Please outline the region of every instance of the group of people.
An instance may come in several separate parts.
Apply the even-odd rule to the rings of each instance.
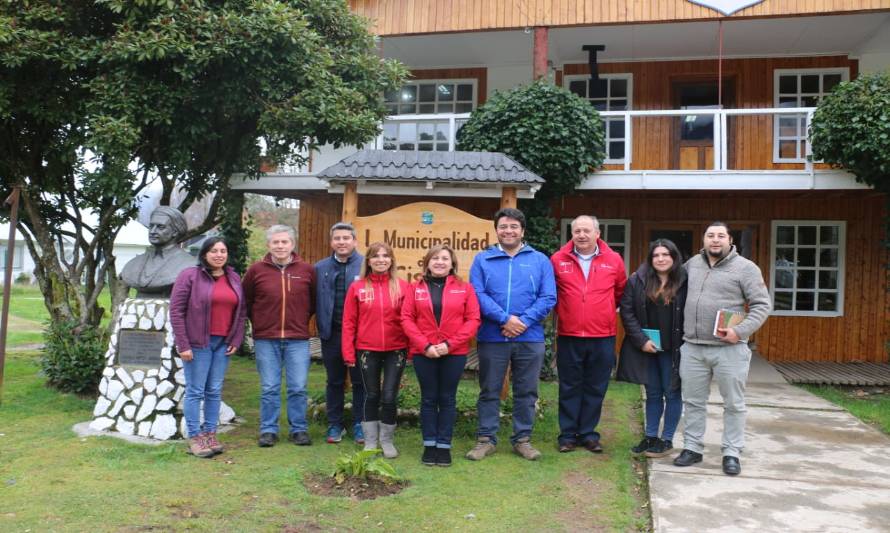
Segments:
[[[767,318],[771,302],[758,267],[735,251],[727,224],[715,222],[705,231],[703,252],[682,265],[679,250],[669,239],[652,242],[645,262],[628,280],[622,258],[601,239],[597,218],[581,215],[571,223],[571,240],[550,258],[523,241],[527,222],[522,211],[505,207],[493,216],[497,243],[476,255],[467,280],[460,276],[456,253],[447,245],[435,245],[422,257],[422,277],[411,284],[399,277],[393,249],[384,242],[372,243],[363,257],[358,251],[355,230],[349,223],[336,223],[330,230],[331,255],[312,266],[295,254],[295,232],[288,226],[272,226],[266,233],[269,254],[249,267],[242,281],[227,263],[227,247],[221,238],[208,238],[200,249],[199,264],[180,273],[173,287],[170,315],[177,349],[183,361],[187,383],[183,407],[191,454],[205,458],[224,451],[216,435],[222,386],[228,358],[243,341],[245,317],[250,319],[261,386],[259,447],[271,447],[278,442],[282,371],[285,376],[290,442],[311,445],[306,417],[310,317],[315,315],[326,374],[327,443],[338,443],[347,433],[344,410],[347,376],[352,384],[352,438],[367,450],[380,449],[388,459],[399,455],[394,443],[399,387],[406,364],[411,360],[421,391],[420,420],[424,465],[450,466],[457,390],[474,337],[477,341],[480,385],[476,442],[465,458],[478,461],[497,451],[501,393],[507,378],[511,381],[513,398],[511,446],[516,455],[534,461],[542,455],[531,443],[540,374],[545,352],[544,320],[555,307],[557,369],[559,376],[559,452],[570,452],[580,447],[597,454],[604,450],[598,426],[609,381],[614,367],[618,307],[626,331],[616,378],[646,385],[646,436],[632,451],[659,458],[673,450],[672,439],[685,405],[685,448],[673,463],[683,467],[702,461],[707,399],[713,375],[724,398],[723,470],[731,476],[740,472],[739,456],[744,444],[744,388],[751,354],[746,341]],[[713,328],[719,310],[747,313],[739,325]]]

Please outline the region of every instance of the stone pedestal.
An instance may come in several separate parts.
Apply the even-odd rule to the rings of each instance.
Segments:
[[[136,435],[162,440],[181,437],[184,424],[180,403],[185,391],[185,377],[181,359],[177,355],[173,339],[172,326],[169,321],[169,299],[130,298],[121,304],[120,317],[114,327],[106,354],[106,365],[99,387],[100,394],[93,411],[94,420],[88,426],[94,430],[114,431],[127,435]],[[221,412],[228,420],[221,418],[220,423],[229,422],[236,415],[224,403]]]

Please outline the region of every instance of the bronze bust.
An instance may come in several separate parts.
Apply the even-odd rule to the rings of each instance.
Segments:
[[[129,261],[124,267],[120,276],[125,284],[137,289],[137,298],[169,298],[172,286],[181,270],[197,264],[197,259],[178,246],[179,241],[187,231],[186,219],[179,210],[166,206],[160,206],[152,212],[149,225],[149,242],[153,245],[150,249]]]

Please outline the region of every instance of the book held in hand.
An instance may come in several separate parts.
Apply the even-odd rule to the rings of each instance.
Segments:
[[[746,315],[744,312],[724,309],[720,309],[716,315],[715,323],[713,333],[714,336],[721,337],[726,336],[718,331],[718,328],[729,329],[741,323],[745,319]]]
[[[658,351],[662,351],[662,347],[661,340],[660,330],[656,329],[652,329],[642,328],[642,332],[652,341]]]

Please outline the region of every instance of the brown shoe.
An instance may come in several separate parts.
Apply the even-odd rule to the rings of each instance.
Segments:
[[[214,453],[207,445],[205,438],[203,435],[198,435],[189,439],[189,444],[188,453],[197,457],[206,458],[212,457]]]
[[[216,432],[210,433],[205,433],[205,440],[208,447],[214,454],[220,454],[224,452],[224,447],[217,439]]]
[[[575,450],[577,446],[576,442],[572,441],[566,441],[558,444],[558,449],[559,453],[566,453],[571,452]]]
[[[593,453],[603,453],[603,448],[599,440],[585,440],[583,443],[584,448]]]
[[[479,437],[473,449],[468,452],[465,457],[470,460],[477,461],[483,460],[486,456],[496,453],[496,447],[489,437],[483,437]]]
[[[513,446],[513,452],[525,459],[532,461],[539,459],[542,454],[530,444],[530,440],[527,436],[518,440]]]

